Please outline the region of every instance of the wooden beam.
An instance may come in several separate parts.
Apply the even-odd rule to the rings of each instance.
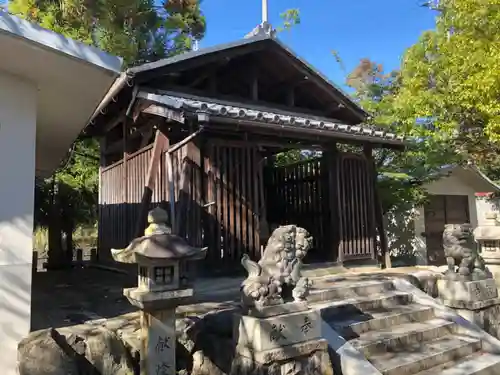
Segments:
[[[125,110],[121,110],[119,114],[104,125],[100,130],[103,134],[107,133],[120,124],[125,118]]]
[[[123,196],[122,200],[125,206],[124,215],[124,222],[128,223],[128,191],[128,148],[127,150],[128,142],[128,132],[127,126],[128,120],[126,116],[122,124],[122,142],[123,148],[122,146],[123,155],[122,160],[123,158],[122,191]],[[126,233],[126,238],[123,239],[127,242],[123,245],[126,246],[129,241],[129,233]]]
[[[305,149],[309,150],[320,151],[324,149],[324,147],[317,145],[308,145],[275,141],[268,141],[268,140],[250,137],[245,140],[243,139],[230,139],[224,138],[225,134],[212,135],[209,139],[210,144],[219,145],[223,146],[228,145],[240,147],[244,147],[250,144],[267,148],[274,148],[290,150],[295,149]]]
[[[271,111],[275,110],[279,110],[283,112],[291,112],[289,107],[283,104],[276,103],[259,100],[255,101],[248,98],[236,97],[233,95],[229,95],[217,93],[211,97],[217,99],[218,99],[217,103],[230,105],[234,106],[239,104],[243,106],[261,107],[260,110],[267,110]],[[169,89],[165,90],[150,88],[151,91],[160,95],[164,94],[169,95],[176,94],[186,98],[191,98],[194,100],[201,98],[209,98],[206,91],[181,86],[169,85]],[[295,107],[293,112],[296,115],[300,114],[317,116],[322,117],[327,117],[326,113],[322,111],[313,110],[301,107]]]
[[[142,137],[147,137],[148,141],[152,133],[153,129],[153,124],[147,123],[129,133],[127,128],[127,141],[129,142],[137,138]],[[104,155],[112,153],[122,152],[123,148],[123,135],[122,138],[116,141],[112,142],[106,147],[104,151]],[[128,126],[132,120],[128,120],[124,122],[126,122]],[[148,144],[144,144],[139,147],[140,148],[144,147]]]
[[[338,151],[336,143],[331,145],[323,151],[322,165],[320,167],[327,176],[328,182],[328,211],[330,212],[329,229],[327,237],[327,240],[332,248],[328,249],[329,253],[326,260],[331,260],[336,261],[341,267],[343,263],[343,250],[340,244],[340,235],[342,232],[341,221],[339,217],[338,203],[337,200],[339,196],[339,190],[338,167]]]
[[[208,90],[211,95],[215,95],[217,93],[218,89],[218,81],[216,76],[214,75],[213,75],[209,77],[209,86]]]
[[[135,238],[142,236],[145,228],[147,216],[152,197],[154,187],[156,178],[162,155],[169,146],[169,140],[162,130],[158,129],[156,132],[153,147],[146,178],[146,182],[143,191],[135,233]]]
[[[177,143],[176,143],[173,145],[168,149],[168,153],[172,153],[174,152],[188,143],[198,136],[204,129],[205,128],[199,128],[199,129],[182,140]]]
[[[162,117],[168,120],[177,121],[175,122],[184,123],[184,117],[182,111],[178,110],[173,110],[168,108],[161,105],[154,104],[150,104],[150,105],[142,110],[142,112]]]
[[[239,56],[246,55],[252,52],[261,50],[266,48],[267,43],[255,42],[257,43],[251,43],[223,51],[215,51],[216,53],[208,53],[195,59],[184,59],[181,54],[176,63],[172,63],[167,66],[155,69],[151,69],[148,65],[154,64],[156,63],[145,64],[143,69],[142,67],[132,68],[133,73],[140,76],[141,81],[145,82],[151,79],[157,79],[162,76],[167,76],[171,74],[193,69],[213,63],[217,63],[221,61],[228,61]]]
[[[187,85],[189,87],[196,87],[205,81],[208,81],[208,89],[211,93],[215,93],[217,90],[217,73],[219,69],[226,65],[229,61],[226,60],[221,62],[216,63],[211,66],[207,67],[205,71],[197,76],[194,80]]]
[[[254,67],[252,70],[251,90],[251,99],[254,101],[258,101],[259,99],[259,78],[257,68]]]
[[[380,260],[384,268],[390,268],[392,267],[390,255],[390,251],[388,249],[388,244],[384,225],[384,221],[381,198],[378,190],[377,179],[377,172],[375,164],[373,157],[373,147],[369,144],[364,144],[363,152],[369,164],[369,169],[372,175],[374,193],[375,213],[375,219],[377,231],[380,239],[381,252],[382,256]]]
[[[154,130],[153,126],[150,126],[146,128],[148,129],[143,129],[140,133],[142,137],[139,147],[140,148],[147,146],[152,135]]]
[[[322,79],[311,69],[305,66],[297,60],[292,59],[288,58],[288,53],[282,50],[281,54],[287,57],[291,65],[292,65],[300,72],[310,80],[314,82],[323,89],[323,91],[331,97],[337,102],[346,106],[354,113],[358,116],[360,120],[365,121],[365,116],[364,111],[353,103],[346,99],[342,93],[329,85]]]
[[[287,92],[287,105],[290,107],[294,107],[295,105],[295,88],[293,85],[292,88],[291,86]]]

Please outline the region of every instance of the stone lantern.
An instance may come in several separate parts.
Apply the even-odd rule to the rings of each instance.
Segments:
[[[477,227],[474,231],[474,239],[479,245],[482,257],[485,263],[486,264],[496,280],[500,281],[500,227],[497,220],[497,214],[493,212],[488,212],[485,216],[486,222],[482,225]]]
[[[118,250],[112,249],[112,255],[115,261],[126,263],[136,263],[138,267],[138,287],[124,289],[124,294],[131,304],[141,309],[141,375],[172,375],[176,373],[175,352],[175,324],[176,320],[175,311],[177,306],[187,303],[194,296],[193,284],[194,278],[187,273],[189,263],[202,259],[206,256],[206,249],[192,247],[182,238],[173,234],[167,225],[168,215],[164,210],[157,208],[148,213],[148,225],[144,236],[133,240],[126,249]]]

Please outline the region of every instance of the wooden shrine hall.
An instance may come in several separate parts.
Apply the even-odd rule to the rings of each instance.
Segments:
[[[96,111],[85,133],[101,140],[101,155],[99,205],[99,257],[107,257],[110,248],[123,247],[144,231],[148,210],[159,204],[169,212],[173,232],[183,236],[194,246],[209,246],[208,254],[202,269],[211,274],[239,272],[241,254],[246,253],[257,260],[271,230],[279,224],[297,224],[307,229],[315,238],[314,248],[308,255],[307,262],[333,261],[339,263],[368,260],[382,262],[387,251],[380,204],[376,188],[376,172],[371,153],[374,148],[404,149],[403,140],[393,134],[361,125],[369,116],[338,88],[261,27],[252,35],[236,42],[195,51],[128,69],[115,83]],[[274,158],[277,154],[294,149],[322,151],[319,157],[286,166],[275,167]],[[359,153],[341,152],[339,145],[356,145]]]

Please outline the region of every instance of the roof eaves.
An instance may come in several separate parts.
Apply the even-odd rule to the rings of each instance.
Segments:
[[[500,190],[500,186],[498,185],[483,173],[476,165],[472,164],[468,164],[466,168],[470,169],[473,171],[481,178],[486,182],[497,192],[499,192]]]
[[[128,72],[134,75],[160,68],[177,63],[192,59],[194,58],[219,52],[233,48],[241,47],[262,41],[272,39],[270,35],[262,35],[260,34],[255,36],[227,43],[204,48],[194,51],[187,52],[177,55],[141,65],[127,69]]]
[[[345,98],[347,102],[362,114],[364,118],[363,117],[363,121],[371,115],[367,112],[357,103],[341,88],[322,73],[316,69],[304,59],[294,52],[293,50],[276,38],[272,39],[276,43],[286,52],[297,59],[304,67],[312,72],[318,76],[322,80],[332,89],[338,92],[341,96]]]
[[[233,118],[236,120],[243,120],[265,122],[277,125],[281,124],[313,129],[332,131],[341,134],[358,135],[362,137],[370,137],[382,143],[397,145],[397,144],[404,145],[404,138],[395,134],[372,128],[356,125],[354,126],[340,123],[330,119],[290,112],[284,113],[276,110],[260,108],[255,106],[243,106],[242,104],[225,102],[224,104],[218,103],[212,99],[192,96],[188,98],[178,93],[170,92],[164,92],[161,94],[157,94],[146,91],[140,91],[137,97],[167,106],[174,109],[182,109],[194,112],[203,112],[220,117]]]

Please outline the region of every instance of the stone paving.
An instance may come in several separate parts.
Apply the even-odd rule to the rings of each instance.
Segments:
[[[35,273],[33,277],[31,331],[52,327],[57,328],[83,323],[89,320],[107,319],[137,311],[122,294],[123,288],[137,286],[137,278],[133,275],[95,268],[82,267],[69,270]],[[220,278],[207,280],[201,279],[197,281],[195,303],[204,303],[202,309],[209,308],[211,302],[215,303],[238,298],[238,293],[242,278]],[[191,309],[187,306],[179,309],[179,313]]]
[[[107,270],[88,267],[76,267],[69,270],[33,273],[32,300],[32,316],[31,331],[52,327],[56,328],[80,324],[89,320],[115,317],[136,311],[122,294],[123,288],[137,286],[137,281],[134,275],[123,272],[113,272],[111,267]],[[195,289],[197,303],[205,303],[204,306],[210,306],[210,302],[217,303],[237,299],[242,277],[227,277],[212,279],[198,279]],[[339,268],[327,264],[319,266],[307,266],[303,273],[309,277],[324,277],[339,273]],[[405,273],[414,272],[421,268],[399,268],[385,271],[376,271],[381,274],[394,273]],[[366,269],[342,270],[342,277],[359,277]],[[370,278],[375,275],[370,272]],[[181,310],[190,308],[186,307]]]

